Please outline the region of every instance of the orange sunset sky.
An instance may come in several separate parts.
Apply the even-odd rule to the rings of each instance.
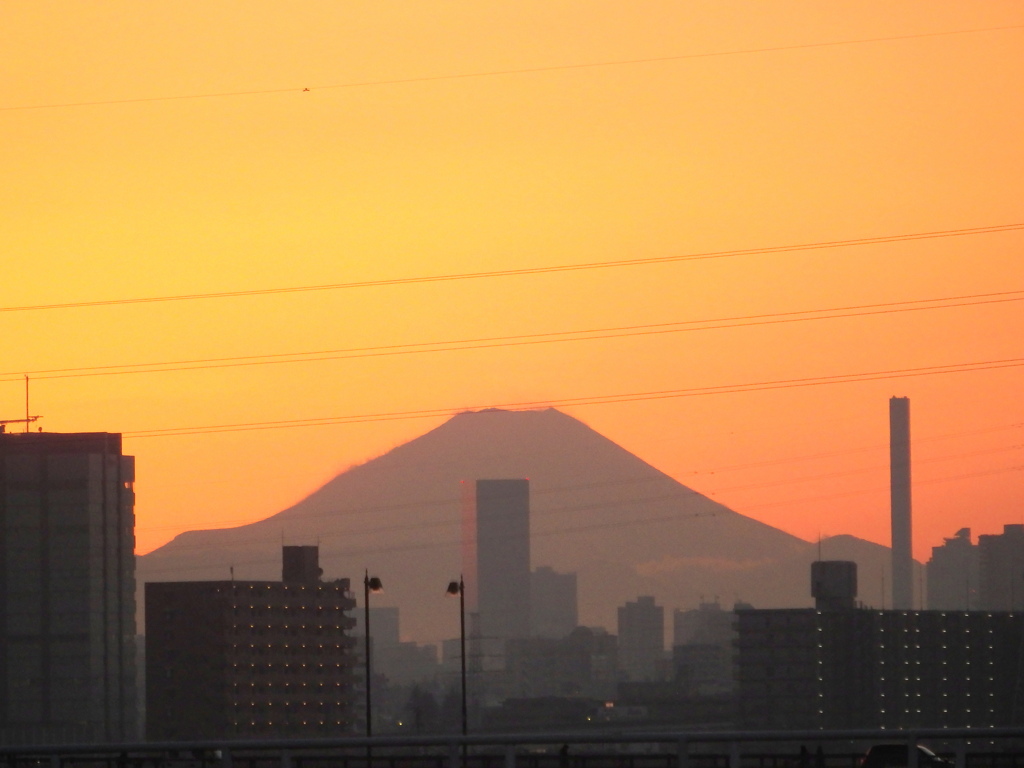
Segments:
[[[506,404],[554,404],[675,478],[740,512],[805,538],[847,533],[888,544],[888,397],[912,398],[915,554],[920,559],[963,525],[987,534],[1024,518],[1024,3],[1013,1],[636,0],[242,1],[34,1],[0,7],[0,259],[0,419],[24,416],[24,374],[31,376],[31,411],[48,431],[117,431],[137,461],[137,550],[143,554],[187,529],[228,526],[269,516],[298,500],[337,473],[431,429],[458,410]],[[251,294],[138,303],[129,300],[241,292]],[[747,386],[796,379],[809,386]]]

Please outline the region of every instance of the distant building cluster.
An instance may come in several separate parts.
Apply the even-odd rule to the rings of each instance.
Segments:
[[[893,470],[893,609],[868,608],[857,602],[857,567],[854,562],[819,561],[810,565],[812,608],[760,610],[739,602],[730,609],[714,599],[667,613],[652,595],[640,595],[618,607],[616,631],[578,625],[577,575],[531,564],[529,482],[523,478],[478,480],[467,488],[463,513],[463,579],[448,589],[463,604],[463,635],[436,646],[402,641],[398,607],[368,605],[373,579],[366,573],[361,611],[349,578],[324,579],[316,546],[283,546],[281,579],[146,583],[144,643],[135,638],[134,463],[115,434],[0,434],[0,743],[281,738],[459,730],[693,725],[758,729],[977,727],[1024,725],[1024,538],[1024,525],[1005,525],[1003,533],[972,538],[966,527],[935,549],[927,566],[928,610],[911,610],[907,557],[910,532],[909,405],[902,397],[890,402]]]
[[[941,545],[932,549],[932,556],[927,565],[928,607],[933,610],[1024,611],[1024,524],[1006,524],[1002,534],[979,535],[977,544],[972,544],[970,528],[963,528]]]

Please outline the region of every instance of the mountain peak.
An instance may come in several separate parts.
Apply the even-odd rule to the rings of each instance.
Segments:
[[[728,594],[738,575],[748,568],[803,550],[808,543],[735,512],[672,479],[575,418],[552,408],[529,410],[488,409],[458,413],[434,429],[367,462],[343,472],[297,504],[261,522],[233,529],[193,532],[140,559],[140,583],[151,573],[161,580],[188,578],[224,578],[232,563],[239,578],[278,578],[281,542],[320,543],[321,562],[328,577],[354,577],[368,567],[387,583],[387,596],[380,601],[400,606],[403,636],[420,639],[453,636],[441,603],[428,599],[461,572],[461,482],[485,478],[528,477],[531,481],[531,557],[533,568],[542,565],[579,573],[580,622],[614,627],[615,607],[640,593],[657,595],[668,608],[693,606],[701,593]],[[747,599],[755,600],[764,584],[742,590]],[[650,568],[651,563],[670,563],[668,569]]]

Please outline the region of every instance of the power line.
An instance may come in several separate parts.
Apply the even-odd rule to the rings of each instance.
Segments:
[[[531,537],[540,538],[584,531],[628,526],[640,524],[713,517],[724,513],[739,514],[710,498],[707,500],[717,508],[696,513],[660,515],[654,517],[638,518],[622,521],[591,523],[546,531],[532,531]],[[359,547],[330,553],[325,560],[347,557],[369,553],[377,554],[385,552],[392,552],[452,547],[461,545],[461,539],[455,540],[409,543],[400,545]],[[255,565],[279,562],[279,559],[261,558],[244,562],[235,562],[234,566],[245,565]],[[160,568],[145,568],[145,574],[151,574],[183,570],[181,566],[168,566]],[[178,545],[170,555],[182,550],[194,552],[203,549],[207,549],[214,545],[204,544],[185,547]],[[349,533],[344,531],[319,534],[321,539],[327,539],[341,537],[349,538]],[[244,544],[259,546],[272,543],[270,538],[247,540]],[[449,522],[437,523],[432,527],[458,528],[458,523]],[[279,544],[280,539],[275,535],[273,541]],[[215,568],[224,567],[219,564],[207,567]],[[225,544],[221,543],[217,547],[223,549]]]
[[[458,351],[578,341],[780,324],[818,320],[868,316],[938,309],[1024,301],[1024,290],[1002,292],[786,312],[662,323],[444,341],[386,345],[382,346],[184,360],[71,368],[47,369],[0,373],[0,381],[22,381],[26,374],[37,380],[145,373],[155,373],[362,358],[436,352]]]
[[[668,502],[702,496],[706,502],[718,511],[722,504],[681,484],[671,482],[678,487],[667,493],[661,493],[655,496],[643,496],[605,501],[566,505],[544,509],[535,509],[530,513],[535,520],[548,522],[566,513],[613,509],[623,506],[633,505],[644,508],[653,503]],[[319,534],[325,538],[342,537],[351,538],[417,530],[459,528],[460,522],[450,517],[442,519],[408,521],[384,525],[376,524],[366,527],[354,528]],[[180,551],[197,551],[217,548],[221,545],[215,541],[203,543],[180,543],[175,546]],[[272,531],[236,540],[235,544],[256,544],[266,541],[268,535],[279,536],[275,527]],[[338,514],[338,509],[301,517],[304,522],[313,518]],[[460,502],[455,498],[446,507],[458,509]],[[675,513],[665,519],[691,516]],[[204,533],[223,529],[198,529]],[[402,509],[413,505],[408,505],[395,505]],[[382,508],[387,511],[396,508],[386,506]],[[257,522],[273,520],[273,516]],[[351,515],[352,511],[347,509],[346,515]]]
[[[1024,357],[999,360],[983,361],[849,374],[843,374],[691,388],[533,401],[524,401],[456,409],[431,409],[387,412],[347,416],[317,417],[312,418],[131,431],[123,432],[124,438],[141,438],[318,426],[427,418],[445,417],[459,412],[492,409],[530,409],[594,405],[769,390],[798,388],[828,384],[847,383],[1010,368],[1024,365]]]
[[[400,85],[577,70],[678,61],[815,49],[820,48],[920,39],[1022,29],[1024,25],[1008,25],[991,27],[821,42],[752,48],[657,57],[628,59],[460,73],[378,80],[358,81],[316,86],[242,90],[104,100],[27,105],[1,106],[0,111],[22,111],[174,101],[312,92],[316,91]]]
[[[302,513],[302,519],[307,520],[311,518],[343,514],[350,519],[357,515],[368,515],[379,516],[386,513],[415,510],[421,515],[429,509],[456,505],[461,507],[463,499],[459,496],[445,496],[447,497],[392,504],[338,508],[313,513],[307,512]],[[584,483],[578,483],[531,489],[531,498],[548,496],[589,489],[610,488],[628,485],[638,485],[663,482],[667,480],[678,484],[689,493],[698,493],[665,475],[659,474],[653,475],[648,474],[637,476]],[[207,522],[220,526],[236,522],[241,527],[261,522],[266,518],[241,520],[229,519]],[[135,527],[137,531],[172,530],[180,528],[180,525]],[[214,527],[200,530],[216,530]]]
[[[988,234],[1024,230],[1024,222],[1007,224],[838,240],[809,242],[800,244],[705,252],[667,256],[500,270],[446,274],[273,288],[169,295],[0,307],[0,312],[14,312],[71,309],[183,301],[249,297],[308,292],[435,283],[476,279],[486,279],[674,263],[770,254],[832,249],[837,248]]]
[[[889,465],[877,465],[873,466],[863,466],[855,469],[835,471],[792,478],[716,488],[713,493],[754,490],[764,488],[785,486],[800,482],[814,482],[827,479],[879,472],[887,470]],[[1024,449],[1024,445],[1017,444],[992,449],[932,457],[924,459],[916,458],[914,462],[915,467],[925,464],[939,463],[948,461],[1020,450]]]
[[[327,509],[319,512],[302,512],[302,520],[344,514],[348,519],[360,515],[379,516],[383,514],[412,510],[422,513],[429,509],[462,504],[460,496],[445,497],[404,503]],[[858,453],[882,452],[889,450],[888,442],[838,451],[829,451],[733,465],[727,465],[691,474],[707,476],[740,470],[756,469],[830,459]],[[620,479],[535,488],[531,488],[531,498],[562,494],[573,491],[647,484],[664,481],[665,475],[639,475]],[[1024,421],[1002,425],[914,438],[915,444],[943,441],[1024,428]],[[917,458],[914,465],[940,462],[1023,449],[1022,443],[959,454],[946,454],[925,459]],[[262,522],[268,518],[232,518],[206,521],[207,525],[216,527],[197,530],[212,530],[229,525],[242,527]],[[818,480],[846,473],[828,473],[803,476],[787,480],[784,484]],[[178,530],[182,526],[177,525],[136,526],[136,531]],[[691,492],[707,496],[707,492],[698,492],[673,476],[669,478]],[[713,492],[744,490],[751,486],[726,486]],[[880,467],[868,467],[854,472],[874,471]]]
[[[793,455],[774,459],[719,466],[709,469],[677,473],[671,477],[683,484],[682,478],[697,476],[701,479],[716,475],[739,471],[818,461],[859,454],[888,451],[889,443],[878,443],[871,445],[835,451],[819,451],[811,454]],[[361,515],[374,515],[408,509],[423,509],[461,503],[461,497],[447,497],[394,504],[337,508],[314,513],[304,512],[303,519],[340,514],[348,516]],[[618,479],[531,489],[531,495],[539,497],[576,490],[643,484],[661,480],[660,476],[643,475]],[[917,437],[913,439],[916,445],[1008,431],[1024,429],[1024,421],[995,426]],[[917,459],[915,463],[942,461],[1024,448],[1024,444],[954,455],[947,454],[929,459]],[[264,518],[247,517],[206,520],[205,524],[213,527],[199,530],[209,530],[230,525],[245,526],[261,522]],[[135,530],[148,532],[180,529],[180,524],[136,526]],[[792,482],[801,482],[807,479],[820,479],[822,475],[799,477]],[[208,484],[209,481],[195,481],[184,485]],[[734,490],[738,486],[729,486],[721,490]],[[222,479],[218,482],[232,482]]]
[[[704,497],[717,508],[701,512],[681,514],[674,513],[584,524],[533,532],[532,536],[538,538],[602,529],[632,527],[647,524],[717,517],[723,514],[741,514],[710,496]],[[374,545],[352,547],[326,556],[327,560],[359,555],[457,547],[462,540],[447,540],[398,544],[386,546]],[[794,500],[748,505],[744,509],[763,509],[867,495],[885,490],[888,486],[875,486],[844,492],[806,497]],[[1007,467],[915,481],[916,485],[928,485],[1007,473],[1024,471],[1024,465],[1013,465]],[[213,548],[225,549],[225,542],[209,542],[202,544],[177,545],[163,556],[193,553]],[[231,542],[227,546],[257,547],[279,542],[278,532],[270,536]],[[196,569],[195,565],[183,566],[145,567],[145,574],[180,571],[185,567]],[[458,521],[434,521],[419,524],[415,527],[458,528]],[[352,538],[352,532],[348,530],[317,534],[320,539]],[[261,558],[242,562],[235,562],[234,565],[258,565],[280,562],[274,558]],[[559,508],[560,512],[590,509],[593,505]],[[403,530],[409,527],[399,525],[376,529],[380,532]],[[631,502],[615,502],[606,506],[624,506]],[[374,530],[362,530],[358,534],[374,534]],[[219,568],[224,567],[218,564],[204,567]],[[195,533],[204,533],[210,531],[200,530]]]
[[[679,490],[669,495],[639,497],[596,504],[566,506],[535,510],[540,516],[567,511],[577,511],[627,503],[645,505],[653,501],[696,495],[712,498],[709,494],[791,485],[885,470],[885,465],[861,467],[857,469],[814,474],[755,484],[725,486],[709,491],[698,491],[671,477],[662,475],[646,475],[578,484],[531,488],[531,497],[536,499],[573,492],[615,487],[645,485],[667,481],[678,484]],[[353,507],[334,507],[314,512],[305,511],[300,514],[303,521],[344,515],[347,521],[359,516],[372,516],[376,518],[394,513],[415,511],[418,518],[432,509],[459,508],[462,500],[456,495],[432,500]],[[888,445],[880,444],[869,447],[836,452],[824,452],[810,456],[799,456],[741,465],[725,466],[702,474],[710,475],[731,470],[798,463],[811,459],[832,458],[853,453],[880,452],[888,449]],[[1020,450],[1024,449],[1024,443],[990,449],[915,459],[915,466]],[[226,526],[247,527],[273,519],[277,514],[265,518],[205,520],[204,525],[211,526],[189,531],[214,531]],[[971,430],[918,439],[914,442],[933,441],[988,432],[1022,428],[1023,424],[1011,424],[984,430]],[[137,532],[180,530],[180,524],[152,526],[135,526]],[[386,532],[392,527],[349,530],[352,535]],[[404,524],[394,530],[423,527],[434,527],[440,523],[422,521],[412,525]],[[240,540],[244,542],[259,542],[261,538]]]
[[[888,485],[877,485],[856,490],[824,495],[818,495],[791,500],[758,503],[744,506],[744,510],[753,510],[783,507],[831,500],[886,492],[890,489]],[[1014,472],[1024,471],[1024,465],[1013,465],[1007,467],[955,475],[945,474],[941,476],[922,480],[914,479],[914,486],[930,485],[985,476]],[[709,498],[715,498],[709,493]]]

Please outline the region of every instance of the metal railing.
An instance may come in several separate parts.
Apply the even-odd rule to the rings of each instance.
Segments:
[[[925,741],[950,758],[956,768],[1024,768],[1024,728],[991,728],[987,729],[954,729],[811,731],[617,732],[560,732],[528,734],[310,739],[274,739],[237,741],[145,742],[101,745],[91,744],[0,746],[0,768],[855,768],[868,745],[876,743],[904,743],[908,745],[908,768],[919,768],[916,744]]]

